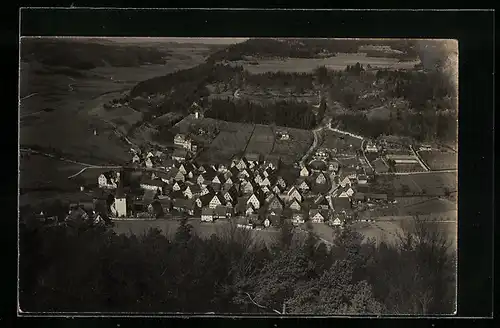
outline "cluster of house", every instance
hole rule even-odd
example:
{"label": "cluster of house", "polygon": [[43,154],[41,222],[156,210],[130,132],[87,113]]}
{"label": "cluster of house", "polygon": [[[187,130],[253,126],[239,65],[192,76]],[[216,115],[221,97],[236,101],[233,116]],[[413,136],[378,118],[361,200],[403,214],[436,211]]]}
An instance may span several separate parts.
{"label": "cluster of house", "polygon": [[[209,222],[223,218],[234,218],[240,226],[245,227],[279,225],[282,219],[288,219],[295,224],[302,224],[308,219],[314,223],[327,222],[334,225],[341,225],[352,216],[352,204],[355,199],[353,185],[367,183],[367,177],[348,167],[343,169],[342,178],[338,176],[339,164],[337,163],[332,167],[302,166],[298,172],[282,175],[280,169],[280,159],[276,157],[263,158],[258,154],[248,154],[235,158],[228,164],[198,164],[193,161],[189,162],[176,161],[171,169],[143,173],[139,185],[143,193],[129,192],[128,198],[121,187],[120,174],[111,172],[102,174],[98,179],[100,188],[117,189],[110,210],[114,217],[157,217],[168,212],[200,217],[202,221]],[[330,195],[331,190],[337,191]]]}

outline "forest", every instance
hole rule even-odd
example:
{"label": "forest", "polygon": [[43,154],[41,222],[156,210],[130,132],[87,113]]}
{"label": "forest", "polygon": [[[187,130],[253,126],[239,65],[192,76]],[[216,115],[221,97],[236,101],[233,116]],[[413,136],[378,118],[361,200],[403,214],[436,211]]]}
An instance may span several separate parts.
{"label": "forest", "polygon": [[435,314],[452,313],[455,309],[455,254],[451,252],[447,237],[417,217],[413,223],[407,226],[396,243],[364,241],[360,234],[347,228],[335,232],[334,244],[329,249],[310,232],[302,237],[298,236],[289,223],[283,222],[275,241],[268,246],[255,240],[250,232],[232,225],[205,239],[198,237],[184,218],[177,230],[167,237],[158,230],[151,230],[141,236],[118,235],[111,231],[82,222],[71,225],[48,226],[28,220],[20,226],[20,308],[24,311],[174,312],[189,313],[320,314],[370,314],[374,315],[395,314]]}
{"label": "forest", "polygon": [[301,129],[313,129],[318,123],[315,115],[307,103],[295,101],[277,101],[273,103],[265,104],[259,104],[248,101],[234,101],[222,99],[214,99],[209,109],[205,112],[205,116],[216,119],[233,122],[261,124],[283,126]]}

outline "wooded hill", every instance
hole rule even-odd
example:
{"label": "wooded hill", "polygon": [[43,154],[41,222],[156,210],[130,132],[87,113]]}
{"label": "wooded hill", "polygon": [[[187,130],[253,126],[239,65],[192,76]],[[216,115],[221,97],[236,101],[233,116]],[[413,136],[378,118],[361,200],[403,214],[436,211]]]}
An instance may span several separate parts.
{"label": "wooded hill", "polygon": [[21,61],[36,61],[43,64],[53,66],[61,66],[76,69],[86,70],[104,66],[125,67],[134,67],[148,63],[153,64],[161,64],[165,63],[165,57],[169,56],[168,52],[155,47],[116,44],[112,42],[85,42],[68,39],[36,39],[26,38],[21,40]]}

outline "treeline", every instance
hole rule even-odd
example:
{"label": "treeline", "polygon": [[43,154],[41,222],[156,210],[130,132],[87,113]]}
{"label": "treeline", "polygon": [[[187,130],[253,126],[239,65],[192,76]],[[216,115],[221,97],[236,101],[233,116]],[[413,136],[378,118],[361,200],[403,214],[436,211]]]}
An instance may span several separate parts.
{"label": "treeline", "polygon": [[[458,96],[454,81],[440,70],[434,70],[426,72],[416,72],[399,70],[395,71],[383,70],[379,70],[376,74],[377,79],[384,79],[387,90],[387,95],[394,98],[402,97],[406,99],[410,102],[411,107],[417,110],[422,110],[444,98],[454,98]],[[456,108],[448,107],[451,109],[456,110]],[[450,102],[450,106],[455,106]]]}
{"label": "treeline", "polygon": [[281,39],[267,38],[265,39],[250,39],[244,42],[232,45],[209,56],[208,61],[210,62],[243,60],[246,57],[280,57],[303,58],[315,58],[325,54],[332,56],[336,53],[354,53],[358,52],[359,47],[363,45],[389,45],[393,49],[402,51],[404,54],[386,54],[386,57],[395,57],[404,60],[419,58],[415,49],[415,42],[410,40],[357,40],[325,39]]}
{"label": "treeline", "polygon": [[213,99],[210,108],[205,112],[205,116],[216,119],[233,122],[263,124],[275,124],[279,126],[283,126],[302,129],[313,129],[318,123],[314,114],[307,103],[292,101],[279,101],[268,104],[259,104],[248,101],[234,101],[222,99]]}
{"label": "treeline", "polygon": [[207,239],[199,238],[185,219],[176,230],[166,236],[155,229],[141,236],[118,235],[101,227],[92,227],[85,223],[47,227],[35,223],[20,225],[20,308],[24,311],[44,311],[155,312],[214,313],[309,314],[450,314],[454,311],[455,297],[455,256],[444,236],[430,224],[417,220],[412,227],[407,227],[396,242],[377,245],[373,242],[363,242],[361,235],[347,228],[336,232],[333,246],[329,249],[310,232],[304,237],[297,236],[288,223],[283,225],[274,242],[267,246],[254,240],[251,232],[231,226],[224,228]]}
{"label": "treeline", "polygon": [[267,72],[260,74],[252,74],[247,71],[243,71],[243,77],[245,84],[265,89],[266,88],[288,88],[295,89],[298,94],[313,90],[314,86],[314,75],[310,73],[288,72],[284,72],[280,71],[276,72]]}
{"label": "treeline", "polygon": [[165,63],[165,58],[170,55],[165,51],[161,51],[156,48],[150,47],[125,45],[105,44],[94,42],[87,42],[71,40],[43,39],[23,39],[21,46],[21,59],[24,61],[37,61],[43,64],[53,66],[61,66],[76,69],[86,70],[109,65],[116,67],[133,67],[148,63],[155,64],[161,64]]}
{"label": "treeline", "polygon": [[456,113],[443,113],[435,112],[413,113],[404,112],[398,110],[395,114],[391,113],[388,119],[369,118],[363,113],[354,113],[338,114],[334,115],[333,120],[340,123],[340,129],[344,129],[350,132],[358,134],[372,138],[376,138],[381,135],[395,135],[411,137],[421,142],[426,141],[436,141],[455,142],[457,139],[457,117]]}

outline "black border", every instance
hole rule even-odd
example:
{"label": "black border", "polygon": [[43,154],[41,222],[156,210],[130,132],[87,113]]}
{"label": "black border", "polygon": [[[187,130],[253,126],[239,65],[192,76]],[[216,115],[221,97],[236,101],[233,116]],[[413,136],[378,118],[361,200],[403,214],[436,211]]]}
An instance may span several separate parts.
{"label": "black border", "polygon": [[[261,11],[181,10],[167,11],[58,9],[36,10],[24,9],[20,29],[23,35],[138,36],[281,36],[310,37],[376,37],[451,38],[459,40],[459,82],[460,86],[459,143],[459,300],[458,315],[464,317],[491,316],[493,312],[492,304],[493,212],[494,197],[493,188],[493,126],[494,122],[493,91],[494,12],[490,11]],[[99,319],[77,321],[87,326],[94,326],[103,321]],[[126,324],[123,319],[109,319],[108,323],[120,323],[123,328]],[[279,325],[296,319],[271,320]],[[197,323],[199,318],[180,322],[189,325]],[[16,234],[10,233],[12,243],[17,245]],[[16,284],[11,282],[10,287],[14,287],[12,296],[16,297]],[[152,324],[159,319],[139,319]],[[136,327],[138,320],[125,320]],[[436,325],[450,320],[432,320]],[[16,302],[12,302],[14,306],[8,310],[16,313]],[[265,323],[262,318],[252,324]],[[69,320],[76,326],[77,320]],[[9,231],[16,231],[16,227],[12,227]],[[17,269],[17,262],[11,265]],[[18,49],[16,40],[16,59]],[[379,322],[371,320],[369,324]],[[234,320],[240,324],[242,320]]]}

